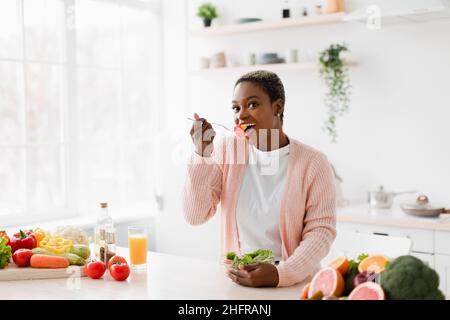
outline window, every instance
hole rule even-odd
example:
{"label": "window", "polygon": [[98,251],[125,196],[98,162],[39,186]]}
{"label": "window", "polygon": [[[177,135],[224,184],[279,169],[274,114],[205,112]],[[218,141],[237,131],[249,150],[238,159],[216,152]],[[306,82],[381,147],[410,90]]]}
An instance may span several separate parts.
{"label": "window", "polygon": [[0,5],[0,217],[1,225],[25,223],[52,218],[62,218],[92,212],[99,202],[110,201],[115,208],[149,210],[153,207],[153,176],[154,170],[151,138],[156,128],[156,116],[161,82],[160,25],[159,5],[157,1],[119,0],[1,0]]}

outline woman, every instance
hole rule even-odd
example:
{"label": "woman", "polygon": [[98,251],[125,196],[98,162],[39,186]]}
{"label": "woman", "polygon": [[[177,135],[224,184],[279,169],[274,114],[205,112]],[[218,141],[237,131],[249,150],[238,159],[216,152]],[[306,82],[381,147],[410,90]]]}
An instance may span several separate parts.
{"label": "woman", "polygon": [[[272,250],[279,263],[275,265],[264,263],[244,267],[239,270],[228,269],[228,276],[239,285],[258,287],[262,286],[275,287],[289,286],[307,280],[319,269],[321,259],[326,256],[336,235],[335,224],[336,197],[333,172],[327,158],[320,152],[286,135],[283,131],[285,97],[283,84],[276,74],[266,71],[255,71],[244,75],[235,83],[232,105],[235,124],[245,128],[244,137],[233,136],[214,146],[213,142],[215,133],[210,123],[196,114],[191,134],[195,149],[188,167],[183,203],[186,220],[193,225],[205,223],[216,213],[217,204],[221,203],[221,252],[224,256],[229,251],[245,253],[259,249]],[[243,147],[238,143],[244,141]]]}

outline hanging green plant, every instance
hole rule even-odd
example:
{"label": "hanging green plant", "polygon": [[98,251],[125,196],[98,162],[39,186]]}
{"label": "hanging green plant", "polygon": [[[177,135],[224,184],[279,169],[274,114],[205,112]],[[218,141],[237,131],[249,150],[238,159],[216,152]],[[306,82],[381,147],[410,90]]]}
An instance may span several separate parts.
{"label": "hanging green plant", "polygon": [[349,51],[346,44],[332,44],[331,46],[320,53],[320,75],[327,88],[327,91],[324,100],[325,105],[327,109],[328,116],[324,124],[323,129],[330,137],[333,143],[337,143],[337,129],[336,124],[337,118],[348,112],[350,101],[350,88],[351,88],[348,70],[344,60],[341,57],[341,53],[344,52]]}

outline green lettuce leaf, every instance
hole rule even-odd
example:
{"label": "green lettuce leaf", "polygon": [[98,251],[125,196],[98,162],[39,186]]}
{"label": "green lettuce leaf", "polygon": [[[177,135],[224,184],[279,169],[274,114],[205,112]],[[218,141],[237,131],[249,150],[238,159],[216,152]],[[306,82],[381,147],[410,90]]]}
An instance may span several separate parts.
{"label": "green lettuce leaf", "polygon": [[231,258],[232,257],[234,259],[228,259],[233,261],[232,263],[232,267],[238,270],[241,265],[250,265],[258,263],[274,263],[274,259],[273,252],[269,250],[263,250],[259,249],[259,250],[239,256],[238,255],[234,253],[234,255],[230,253],[227,254],[227,258]]}
{"label": "green lettuce leaf", "polygon": [[2,269],[6,267],[9,263],[11,258],[11,247],[6,245],[7,241],[8,240],[4,238],[0,238],[0,269]]}

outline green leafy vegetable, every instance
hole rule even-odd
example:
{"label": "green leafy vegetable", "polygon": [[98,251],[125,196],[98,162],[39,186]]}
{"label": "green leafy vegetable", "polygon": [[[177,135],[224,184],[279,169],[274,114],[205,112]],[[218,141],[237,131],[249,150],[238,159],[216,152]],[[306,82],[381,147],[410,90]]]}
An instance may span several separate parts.
{"label": "green leafy vegetable", "polygon": [[359,265],[359,263],[365,259],[370,255],[366,254],[360,254],[357,258],[349,261],[349,267],[351,268],[355,268],[357,269]]}
{"label": "green leafy vegetable", "polygon": [[370,255],[367,254],[360,254],[357,258],[349,261],[349,269],[347,273],[345,287],[345,293],[348,294],[353,290],[353,283],[352,285],[353,280],[358,274],[359,273],[358,268],[361,261],[362,261]]}
{"label": "green leafy vegetable", "polygon": [[370,256],[367,254],[360,254],[357,259],[358,259],[359,263],[358,261],[358,264],[368,257]]}
{"label": "green leafy vegetable", "polygon": [[2,269],[6,267],[9,263],[11,258],[11,247],[6,245],[7,241],[7,239],[5,238],[0,238],[0,269]]}
{"label": "green leafy vegetable", "polygon": [[236,253],[231,251],[232,252],[228,252],[226,256],[228,260],[234,260],[234,258],[236,255]]}
{"label": "green leafy vegetable", "polygon": [[273,251],[269,250],[262,250],[260,249],[253,252],[245,254],[242,256],[237,255],[235,252],[228,252],[227,257],[228,260],[232,260],[232,267],[238,270],[241,265],[249,265],[259,263],[274,263]]}

